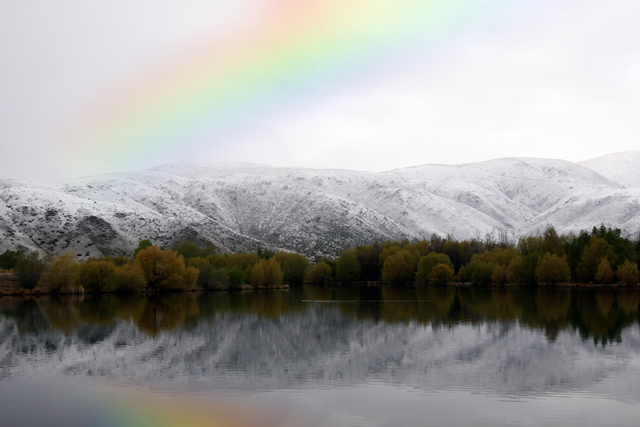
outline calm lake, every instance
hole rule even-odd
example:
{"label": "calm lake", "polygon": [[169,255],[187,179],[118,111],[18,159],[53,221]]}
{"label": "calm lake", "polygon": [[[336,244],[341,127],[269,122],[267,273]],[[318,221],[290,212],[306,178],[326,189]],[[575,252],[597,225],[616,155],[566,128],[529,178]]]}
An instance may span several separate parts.
{"label": "calm lake", "polygon": [[289,291],[193,294],[174,294],[159,296],[86,296],[82,298],[0,299],[0,426],[64,425],[71,426],[171,426],[175,425],[270,426],[558,426],[638,425],[640,421],[640,368],[639,289],[551,288],[525,289],[430,288],[340,288],[307,286]]}

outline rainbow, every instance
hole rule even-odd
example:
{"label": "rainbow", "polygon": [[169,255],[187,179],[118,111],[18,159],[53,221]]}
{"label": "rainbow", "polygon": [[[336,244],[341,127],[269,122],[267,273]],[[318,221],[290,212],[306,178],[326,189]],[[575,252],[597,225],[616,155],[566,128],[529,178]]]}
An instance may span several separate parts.
{"label": "rainbow", "polygon": [[272,114],[303,105],[330,91],[335,91],[368,75],[375,74],[424,53],[431,46],[437,46],[450,35],[482,16],[489,16],[498,8],[508,7],[505,0],[266,0],[263,23],[241,34],[230,35],[230,40],[225,42],[206,40],[195,43],[194,47],[171,58],[166,65],[143,75],[120,88],[110,100],[100,105],[87,117],[82,118],[73,138],[75,150],[84,153],[83,157],[89,161],[127,166],[127,162],[159,153],[167,157],[180,151],[191,151],[224,143],[225,136],[257,117]]}
{"label": "rainbow", "polygon": [[257,406],[251,408],[241,407],[238,402],[227,399],[187,392],[183,394],[178,394],[167,392],[154,392],[120,387],[116,388],[100,389],[97,395],[103,395],[96,404],[97,409],[84,415],[90,425],[106,427],[201,427],[253,427],[276,424],[272,421],[282,416],[275,411]]}

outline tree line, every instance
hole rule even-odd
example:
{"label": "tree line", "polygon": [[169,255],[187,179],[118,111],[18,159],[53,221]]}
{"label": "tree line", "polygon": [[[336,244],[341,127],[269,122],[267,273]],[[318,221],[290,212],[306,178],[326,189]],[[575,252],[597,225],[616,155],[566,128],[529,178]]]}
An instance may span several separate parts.
{"label": "tree line", "polygon": [[542,234],[520,238],[516,243],[510,243],[507,238],[497,242],[490,239],[483,241],[477,239],[461,240],[433,235],[430,240],[410,241],[390,241],[343,250],[336,261],[325,259],[310,267],[306,278],[309,283],[325,283],[333,281],[344,283],[365,282],[379,282],[396,284],[439,285],[452,282],[471,283],[476,285],[503,284],[532,285],[553,285],[563,283],[585,283],[633,285],[638,283],[638,264],[640,252],[640,238],[633,241],[622,236],[620,229],[608,228],[603,225],[588,231],[584,230],[577,234],[559,235],[553,226],[548,226]]}
{"label": "tree line", "polygon": [[43,258],[36,252],[6,251],[0,255],[0,269],[11,270],[22,290],[32,290],[36,288],[55,293],[165,291],[175,291],[201,288],[206,290],[238,288],[248,285],[258,288],[275,288],[287,284],[297,285],[302,284],[306,270],[310,264],[307,258],[296,253],[274,252],[260,248],[254,253],[218,253],[213,246],[201,247],[194,242],[185,241],[169,249],[162,249],[147,240],[142,240],[131,258],[125,256],[92,258],[78,263],[74,254],[68,253],[63,255]]}
{"label": "tree line", "polygon": [[[379,300],[379,303],[356,304],[340,304],[335,307],[348,319],[359,319],[392,323],[416,323],[437,328],[486,320],[490,322],[518,322],[528,327],[542,330],[551,342],[564,330],[576,331],[584,340],[592,338],[595,344],[620,343],[622,330],[638,323],[638,307],[640,303],[640,289],[636,287],[599,288],[591,293],[564,287],[542,287],[521,289],[502,287],[487,289],[479,287],[422,286],[409,289],[390,286],[368,287],[339,287],[308,286],[293,298],[285,293],[186,293],[174,294],[158,293],[151,296],[135,294],[120,295],[115,293],[83,298],[72,297],[28,299],[24,298],[0,299],[0,315],[14,320],[19,333],[37,335],[53,329],[72,335],[79,327],[108,325],[120,320],[131,322],[143,333],[154,336],[160,333],[194,325],[223,313],[246,314],[275,319],[283,315],[305,311],[309,306],[298,297],[308,300]],[[404,300],[403,304],[385,304],[385,302]]]}
{"label": "tree line", "polygon": [[635,285],[639,282],[638,264],[640,252],[640,238],[633,241],[621,235],[621,230],[602,226],[575,234],[559,235],[551,225],[540,235],[522,237],[517,242],[470,239],[461,240],[433,235],[429,240],[377,242],[343,250],[336,260],[326,258],[312,265],[304,255],[286,252],[276,252],[259,248],[253,253],[220,253],[212,246],[201,247],[194,242],[183,242],[169,249],[162,249],[145,240],[140,242],[132,257],[104,257],[78,262],[73,254],[43,258],[36,252],[6,251],[0,255],[0,269],[11,270],[22,288],[31,290],[38,286],[55,293],[100,292],[172,291],[199,288],[207,290],[240,288],[249,285],[258,288],[275,288],[284,285],[372,282],[406,285],[442,285],[453,282],[487,285],[491,284],[550,285],[565,283],[586,283]]}

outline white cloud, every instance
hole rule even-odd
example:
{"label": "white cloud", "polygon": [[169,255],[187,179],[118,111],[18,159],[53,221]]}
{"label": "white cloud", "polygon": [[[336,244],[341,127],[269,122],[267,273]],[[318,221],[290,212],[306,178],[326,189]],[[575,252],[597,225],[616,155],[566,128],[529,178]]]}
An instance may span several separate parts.
{"label": "white cloud", "polygon": [[628,41],[640,39],[640,33],[634,19],[640,16],[640,4],[628,2],[565,2],[543,3],[532,17],[522,16],[498,30],[469,33],[446,51],[431,54],[426,61],[414,61],[410,67],[386,74],[367,85],[361,85],[337,95],[310,110],[277,123],[281,131],[315,153],[309,163],[319,166],[346,165],[337,153],[346,152],[361,169],[383,169],[429,162],[455,163],[476,161],[503,156],[557,157],[576,161],[610,152],[639,148],[640,127],[637,121],[640,111],[637,94],[635,44]]}
{"label": "white cloud", "polygon": [[[379,170],[430,162],[454,163],[478,161],[501,156],[535,156],[581,160],[610,152],[639,148],[640,129],[640,65],[636,41],[640,39],[640,3],[635,0],[546,0],[509,3],[486,18],[442,37],[441,43],[422,51],[413,49],[417,57],[355,78],[334,91],[295,101],[295,105],[243,124],[247,129],[224,137],[222,147],[217,140],[195,153],[181,153],[180,159],[199,161],[221,158],[291,165]],[[3,53],[0,75],[0,176],[23,177],[55,171],[55,162],[66,155],[65,142],[60,140],[64,127],[124,82],[131,81],[186,48],[192,48],[205,39],[233,36],[260,18],[259,0],[227,1],[163,0],[151,3],[140,0],[116,0],[107,2],[24,0],[5,7],[0,18],[0,49]]]}

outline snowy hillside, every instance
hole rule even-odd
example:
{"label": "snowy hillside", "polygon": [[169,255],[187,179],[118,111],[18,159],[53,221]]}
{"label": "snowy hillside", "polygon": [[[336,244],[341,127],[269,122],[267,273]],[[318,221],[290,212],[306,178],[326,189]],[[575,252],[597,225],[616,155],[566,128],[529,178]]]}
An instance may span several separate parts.
{"label": "snowy hillside", "polygon": [[640,151],[628,151],[626,152],[616,153],[607,155],[581,162],[581,164],[595,171],[605,177],[625,187],[629,188],[640,187]]}
{"label": "snowy hillside", "polygon": [[[132,253],[139,240],[147,238],[162,246],[169,246],[183,240],[208,241],[224,251],[254,250],[259,246],[296,251],[314,257],[338,254],[342,248],[377,240],[429,238],[434,233],[462,238],[484,237],[488,234],[506,232],[514,237],[539,231],[551,223],[561,232],[576,231],[603,223],[631,233],[640,230],[640,186],[632,184],[632,173],[640,168],[640,157],[632,153],[621,157],[616,155],[579,164],[558,160],[521,158],[501,159],[466,165],[427,165],[378,173],[341,170],[317,170],[273,167],[242,163],[215,165],[174,164],[159,166],[147,172],[103,175],[64,182],[32,182],[0,181],[0,249],[23,247],[57,254],[71,251],[84,257],[105,254]],[[628,171],[620,176],[607,171]]]}

